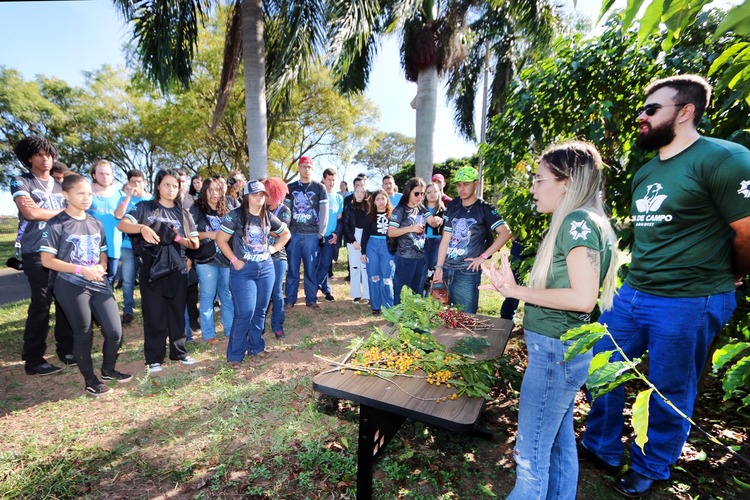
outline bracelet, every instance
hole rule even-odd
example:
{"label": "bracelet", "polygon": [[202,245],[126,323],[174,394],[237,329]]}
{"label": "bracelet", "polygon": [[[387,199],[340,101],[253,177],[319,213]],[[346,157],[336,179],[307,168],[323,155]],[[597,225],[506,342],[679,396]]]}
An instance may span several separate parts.
{"label": "bracelet", "polygon": [[178,235],[174,238],[174,242],[175,242],[179,243],[182,239],[183,238],[179,235]]}
{"label": "bracelet", "polygon": [[232,265],[239,259],[235,256],[230,260],[230,264],[232,264]]}
{"label": "bracelet", "polygon": [[75,270],[75,274],[78,275],[82,275],[82,267],[81,265],[77,265]]}
{"label": "bracelet", "polygon": [[443,269],[444,266],[442,265],[436,265],[435,268],[438,269]]}
{"label": "bracelet", "polygon": [[139,234],[143,235],[142,234],[142,229],[147,226],[143,225],[142,225],[139,230]]}
{"label": "bracelet", "polygon": [[490,256],[487,255],[486,252],[484,252],[480,255],[483,259],[488,260],[489,260]]}

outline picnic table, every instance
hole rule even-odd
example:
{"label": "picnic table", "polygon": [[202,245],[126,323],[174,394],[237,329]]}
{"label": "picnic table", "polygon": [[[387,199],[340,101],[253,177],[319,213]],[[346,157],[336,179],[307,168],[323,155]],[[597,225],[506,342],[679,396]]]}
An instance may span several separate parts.
{"label": "picnic table", "polygon": [[[454,391],[445,387],[427,384],[423,379],[396,376],[388,379],[372,376],[357,375],[353,370],[326,370],[313,378],[313,389],[333,397],[349,400],[360,405],[357,486],[357,499],[370,499],[372,494],[372,467],[407,417],[412,419],[458,432],[469,432],[474,430],[485,401],[481,398],[471,398],[464,396],[454,400],[448,399],[438,404],[434,400],[426,401],[410,396],[416,394],[425,399],[449,397]],[[492,329],[472,332],[458,329],[438,328],[433,333],[436,340],[448,348],[463,337],[469,335],[486,337],[492,346],[475,356],[481,360],[497,358],[502,355],[514,324],[510,320],[478,316],[492,324]]]}

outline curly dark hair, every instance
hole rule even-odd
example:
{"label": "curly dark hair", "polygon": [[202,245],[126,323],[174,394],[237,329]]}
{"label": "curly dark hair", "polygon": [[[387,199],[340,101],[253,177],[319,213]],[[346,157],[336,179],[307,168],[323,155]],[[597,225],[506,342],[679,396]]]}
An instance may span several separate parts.
{"label": "curly dark hair", "polygon": [[[208,191],[214,183],[219,187],[218,179],[210,178],[203,179],[203,181],[199,195],[194,204],[204,213],[209,213],[212,209],[208,202]],[[227,214],[229,210],[226,204],[226,198],[221,192],[216,207],[216,213],[222,217]]]}
{"label": "curly dark hair", "polygon": [[371,221],[375,221],[377,217],[377,208],[375,202],[376,197],[381,194],[385,197],[386,201],[386,214],[389,220],[392,213],[393,207],[387,194],[384,189],[379,189],[371,193],[370,200],[370,207],[369,218]]}
{"label": "curly dark hair", "polygon": [[50,155],[55,161],[58,157],[58,151],[52,142],[45,138],[33,135],[25,137],[18,142],[14,148],[14,152],[17,158],[29,169],[31,168],[30,158],[40,151],[43,151]]}

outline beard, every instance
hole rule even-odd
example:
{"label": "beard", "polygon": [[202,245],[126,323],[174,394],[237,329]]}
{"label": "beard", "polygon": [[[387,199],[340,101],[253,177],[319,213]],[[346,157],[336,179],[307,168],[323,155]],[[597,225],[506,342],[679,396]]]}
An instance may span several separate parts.
{"label": "beard", "polygon": [[676,120],[676,116],[671,121],[663,123],[663,124],[653,129],[648,123],[649,129],[647,132],[639,132],[635,142],[636,146],[644,150],[649,151],[657,150],[671,143],[675,137],[674,125]]}

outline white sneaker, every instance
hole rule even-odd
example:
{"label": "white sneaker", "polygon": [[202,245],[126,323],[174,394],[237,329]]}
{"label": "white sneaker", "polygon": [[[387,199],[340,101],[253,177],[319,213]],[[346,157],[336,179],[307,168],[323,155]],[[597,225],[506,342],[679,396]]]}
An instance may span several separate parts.
{"label": "white sneaker", "polygon": [[192,365],[196,363],[196,361],[193,357],[189,356],[185,356],[178,361],[184,365]]}
{"label": "white sneaker", "polygon": [[154,363],[149,365],[149,372],[152,373],[161,372],[163,369],[161,364],[159,363]]}

